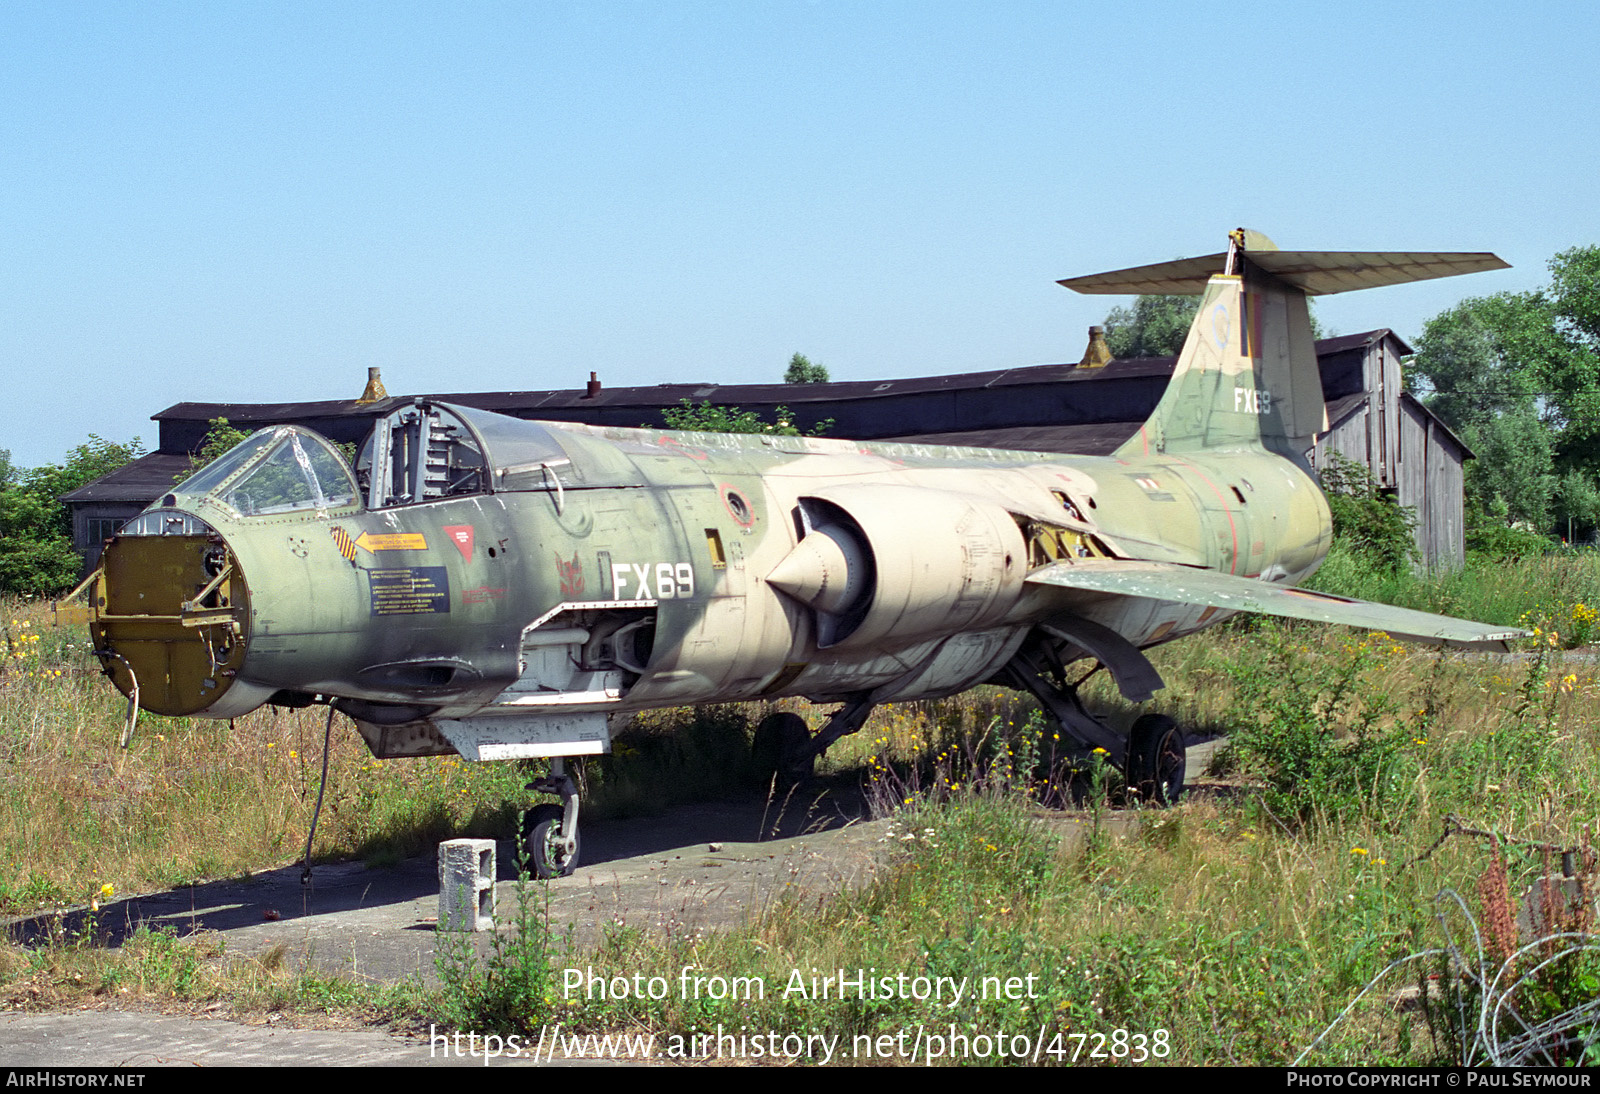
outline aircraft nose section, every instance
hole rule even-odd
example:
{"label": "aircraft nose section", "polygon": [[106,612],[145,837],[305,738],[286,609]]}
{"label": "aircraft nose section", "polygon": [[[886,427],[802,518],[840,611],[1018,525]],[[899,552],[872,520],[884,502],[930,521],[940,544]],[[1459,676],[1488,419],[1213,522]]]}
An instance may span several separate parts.
{"label": "aircraft nose section", "polygon": [[106,672],[125,696],[137,689],[140,707],[161,715],[207,714],[226,717],[260,705],[257,689],[242,684],[231,698],[249,638],[249,595],[237,558],[221,535],[193,517],[178,519],[153,534],[122,533],[112,539],[102,554],[102,572],[90,589],[91,635]]}

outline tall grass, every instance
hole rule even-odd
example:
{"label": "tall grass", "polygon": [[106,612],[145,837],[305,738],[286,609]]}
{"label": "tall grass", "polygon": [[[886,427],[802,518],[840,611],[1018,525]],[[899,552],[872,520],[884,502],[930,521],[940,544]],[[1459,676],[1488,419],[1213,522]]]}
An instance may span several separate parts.
{"label": "tall grass", "polygon": [[[302,855],[317,789],[325,724],[322,711],[257,711],[234,722],[141,715],[130,748],[119,747],[127,704],[101,675],[78,630],[53,627],[43,608],[14,601],[0,605],[0,636],[5,653],[0,690],[0,912],[19,912],[59,903],[85,903],[111,886],[112,893],[142,891],[284,864]],[[347,721],[337,718],[330,749],[330,783],[313,853],[318,857],[393,857],[420,852],[452,834],[497,834],[510,829],[529,774],[517,764],[468,764],[455,760],[374,761]]]}
{"label": "tall grass", "polygon": [[[1027,1034],[1045,1062],[1115,1063],[1160,1034],[1163,1061],[1287,1064],[1315,1042],[1307,1063],[1416,1063],[1473,1058],[1439,1006],[1471,1008],[1474,983],[1461,964],[1409,958],[1447,945],[1439,894],[1459,894],[1470,914],[1505,923],[1551,870],[1552,848],[1583,848],[1600,808],[1600,690],[1593,662],[1567,653],[1598,593],[1594,561],[1572,558],[1479,568],[1464,576],[1406,585],[1404,603],[1501,622],[1538,621],[1542,632],[1511,658],[1439,653],[1335,628],[1234,624],[1154,652],[1169,687],[1157,704],[1187,725],[1228,731],[1237,744],[1229,768],[1170,811],[1119,810],[1122,838],[1093,838],[1113,781],[1088,773],[1084,795],[1039,804],[1062,779],[1043,728],[1014,694],[984,688],[943,702],[890,706],[828,756],[828,770],[877,782],[888,817],[882,831],[883,867],[869,886],[827,898],[781,899],[737,931],[656,934],[615,925],[592,954],[533,946],[549,968],[544,990],[514,1007],[466,1007],[461,999],[415,997],[403,1005],[422,1015],[490,1014],[508,1030],[556,1019],[575,1029],[643,1028],[682,1036],[723,1026],[826,1033],[846,1045],[889,1046],[904,1031]],[[0,818],[0,876],[14,908],[43,897],[81,899],[103,885],[155,884],[191,870],[243,870],[292,858],[302,840],[321,721],[307,715],[261,716],[238,724],[147,720],[128,754],[115,749],[123,707],[70,651],[33,655],[28,642],[0,685],[0,743],[11,761]],[[325,818],[326,853],[355,853],[378,832],[492,829],[526,772],[432,761],[374,764],[350,735],[334,751],[343,789]],[[700,770],[741,744],[757,711],[660,714],[619,736],[619,755],[590,776],[623,810],[648,810],[661,772]],[[790,989],[839,970],[965,979],[971,992],[955,1002],[905,997],[821,999]],[[661,1000],[561,991],[567,966],[607,976],[661,976],[673,989]],[[1530,985],[1517,1004],[1533,1014],[1600,980],[1580,953],[1554,982]],[[763,997],[735,999],[679,990],[683,972],[763,984]],[[1090,701],[1124,724],[1136,713],[1097,682]],[[149,961],[174,964],[165,943],[149,943]],[[1403,962],[1347,1012],[1362,991],[1392,963]],[[56,846],[38,842],[55,825],[68,835]],[[1579,872],[1593,880],[1593,857],[1579,853]],[[1383,589],[1338,589],[1377,598]],[[732,785],[748,774],[729,762]]]}
{"label": "tall grass", "polygon": [[[1226,679],[1210,675],[1210,658],[1174,655],[1168,667],[1175,685],[1210,683],[1223,706],[1285,683],[1284,649],[1292,651],[1308,684],[1282,696],[1267,718],[1313,725],[1327,740],[1317,763],[1289,778],[1273,767],[1295,758],[1298,738],[1259,741],[1232,782],[1168,811],[1134,813],[1133,836],[1116,841],[1062,840],[1046,829],[1028,782],[998,747],[956,789],[945,783],[916,790],[882,835],[888,867],[870,887],[822,901],[779,901],[749,927],[724,934],[668,937],[618,929],[584,963],[603,977],[657,976],[674,987],[660,1000],[566,991],[519,1016],[524,1024],[557,1018],[576,1028],[646,1027],[682,1039],[721,1025],[822,1033],[865,1046],[907,1030],[1024,1033],[1046,1062],[1116,1062],[1136,1037],[1161,1037],[1166,1059],[1188,1063],[1288,1063],[1315,1041],[1314,1063],[1414,1063],[1455,1060],[1460,1049],[1401,990],[1434,965],[1411,961],[1318,1042],[1317,1038],[1387,965],[1445,944],[1434,910],[1440,892],[1477,894],[1495,856],[1486,840],[1462,832],[1452,817],[1470,817],[1479,829],[1575,848],[1600,804],[1600,725],[1592,711],[1596,685],[1591,668],[1561,663],[1559,651],[1509,662],[1412,652],[1384,639],[1298,628],[1226,637],[1210,651],[1233,667]],[[975,993],[952,1004],[904,997],[821,999],[793,989],[838,971],[965,979]],[[687,997],[675,980],[685,970],[760,984],[764,993],[735,1000]],[[1549,867],[1548,855],[1504,839],[1510,904]],[[901,739],[937,759],[943,746],[924,726],[911,726]],[[902,786],[914,759],[901,753],[889,776]],[[1530,1012],[1545,997],[1531,988],[1517,1004]],[[1378,760],[1362,754],[1377,737],[1385,742]],[[1564,982],[1582,987],[1590,973],[1579,969]]]}

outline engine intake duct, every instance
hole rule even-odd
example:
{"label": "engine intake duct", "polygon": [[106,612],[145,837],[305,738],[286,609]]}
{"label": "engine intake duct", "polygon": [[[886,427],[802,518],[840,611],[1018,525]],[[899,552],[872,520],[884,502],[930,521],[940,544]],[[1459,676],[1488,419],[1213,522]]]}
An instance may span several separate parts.
{"label": "engine intake duct", "polygon": [[805,534],[798,545],[767,576],[768,583],[815,611],[818,647],[864,647],[891,636],[898,641],[987,625],[1003,617],[1021,596],[1027,564],[1026,546],[1014,517],[1002,506],[983,498],[891,484],[844,485],[798,500]]}

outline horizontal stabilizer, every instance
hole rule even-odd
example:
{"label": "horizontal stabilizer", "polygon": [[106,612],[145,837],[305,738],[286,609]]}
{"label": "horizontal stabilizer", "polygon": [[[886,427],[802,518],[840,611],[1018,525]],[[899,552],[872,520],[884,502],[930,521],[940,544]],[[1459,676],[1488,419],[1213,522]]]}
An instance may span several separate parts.
{"label": "horizontal stabilizer", "polygon": [[1107,594],[1338,624],[1385,632],[1396,638],[1433,645],[1505,652],[1508,640],[1525,637],[1528,632],[1295,588],[1198,568],[1158,562],[1113,560],[1077,563],[1058,563],[1030,572],[1026,581]]}
{"label": "horizontal stabilizer", "polygon": [[[1249,251],[1245,256],[1250,263],[1313,296],[1506,268],[1510,265],[1491,253],[1262,251]],[[1203,292],[1210,277],[1223,271],[1227,253],[1221,253],[1060,280],[1059,284],[1085,294],[1197,295]]]}

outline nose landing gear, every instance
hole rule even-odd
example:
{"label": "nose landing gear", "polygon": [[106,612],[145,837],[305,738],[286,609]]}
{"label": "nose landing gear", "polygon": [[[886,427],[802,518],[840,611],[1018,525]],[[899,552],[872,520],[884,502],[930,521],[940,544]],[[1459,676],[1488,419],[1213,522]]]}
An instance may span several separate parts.
{"label": "nose landing gear", "polygon": [[529,784],[528,790],[559,795],[562,800],[561,806],[547,803],[535,807],[524,814],[520,833],[520,862],[525,863],[529,874],[538,879],[571,876],[579,862],[581,843],[578,828],[579,801],[576,784],[566,772],[564,757],[552,758],[550,775]]}

